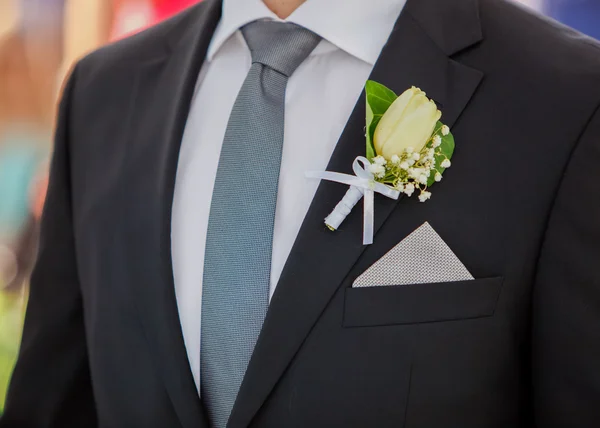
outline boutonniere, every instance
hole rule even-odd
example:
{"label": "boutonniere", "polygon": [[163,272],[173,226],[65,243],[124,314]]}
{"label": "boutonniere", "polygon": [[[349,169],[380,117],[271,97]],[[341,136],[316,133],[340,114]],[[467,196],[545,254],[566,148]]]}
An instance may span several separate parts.
{"label": "boutonniere", "polygon": [[324,222],[330,230],[335,231],[358,202],[364,197],[364,218],[363,245],[370,245],[373,241],[374,207],[374,194],[378,193],[393,199],[398,199],[401,193],[409,197],[416,193],[420,202],[426,202],[432,195],[430,188],[434,183],[442,180],[444,171],[451,166],[451,158],[455,148],[454,138],[448,127],[440,121],[442,114],[433,101],[426,97],[426,93],[414,86],[398,96],[385,86],[373,81],[368,81],[365,86],[366,96],[366,156],[358,156],[353,163],[354,175],[343,174],[329,171],[307,172],[306,177],[327,180],[349,185],[350,189]]}

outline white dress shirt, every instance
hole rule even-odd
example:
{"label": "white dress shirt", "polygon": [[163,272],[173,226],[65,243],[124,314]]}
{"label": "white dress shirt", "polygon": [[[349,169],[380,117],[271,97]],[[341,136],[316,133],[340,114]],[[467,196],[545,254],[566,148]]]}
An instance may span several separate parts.
{"label": "white dress shirt", "polygon": [[[305,179],[304,172],[311,170],[324,170],[350,115],[406,1],[399,0],[307,0],[285,20],[307,28],[324,39],[288,80],[285,107],[284,140],[275,219],[270,287],[272,295],[304,218],[319,184],[318,180]],[[206,235],[213,188],[223,139],[233,104],[251,65],[250,53],[239,29],[245,24],[260,19],[280,20],[259,0],[224,0],[222,17],[211,42],[204,65],[201,71],[189,114],[180,150],[172,212],[172,254],[176,294],[183,335],[192,372],[198,388],[200,383],[200,334],[202,286]]]}

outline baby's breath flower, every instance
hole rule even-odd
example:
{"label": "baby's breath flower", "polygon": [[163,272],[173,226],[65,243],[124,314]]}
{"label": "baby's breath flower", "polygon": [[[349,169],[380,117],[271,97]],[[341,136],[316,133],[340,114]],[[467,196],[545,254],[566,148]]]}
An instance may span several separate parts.
{"label": "baby's breath flower", "polygon": [[408,173],[410,177],[416,179],[414,180],[419,180],[421,175],[423,175],[425,170],[423,169],[425,168],[413,168],[409,169]]}
{"label": "baby's breath flower", "polygon": [[383,178],[385,175],[385,167],[376,163],[372,163],[374,164],[369,165],[369,171],[377,178]]}
{"label": "baby's breath flower", "polygon": [[440,182],[442,179],[442,173],[441,175],[438,171],[435,175],[435,180],[436,182]]}
{"label": "baby's breath flower", "polygon": [[440,136],[439,135],[435,135],[433,138],[432,147],[436,148],[440,146],[442,142],[442,140]]}
{"label": "baby's breath flower", "polygon": [[394,164],[396,164],[400,163],[400,157],[398,155],[394,154],[391,158],[391,162]]}
{"label": "baby's breath flower", "polygon": [[441,129],[442,134],[445,136],[447,136],[450,132],[450,130],[448,126],[444,125],[443,125]]}
{"label": "baby's breath flower", "polygon": [[431,198],[431,192],[426,191],[422,191],[419,196],[419,201],[421,202],[425,202]]}
{"label": "baby's breath flower", "polygon": [[441,167],[445,168],[449,168],[451,165],[451,161],[448,159],[446,159],[442,161],[441,166]]}
{"label": "baby's breath flower", "polygon": [[407,196],[411,197],[415,190],[415,187],[413,183],[408,183],[404,188],[404,192]]}
{"label": "baby's breath flower", "polygon": [[386,160],[384,157],[379,155],[380,156],[376,156],[373,160],[374,163],[378,165],[385,165],[387,161]]}

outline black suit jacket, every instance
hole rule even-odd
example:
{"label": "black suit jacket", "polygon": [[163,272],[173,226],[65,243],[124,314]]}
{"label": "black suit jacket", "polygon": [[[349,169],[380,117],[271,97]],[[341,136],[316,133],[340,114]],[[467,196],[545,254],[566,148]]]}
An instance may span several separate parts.
{"label": "black suit jacket", "polygon": [[[415,84],[437,101],[458,142],[452,166],[427,204],[412,198],[376,198],[376,235],[372,246],[362,246],[362,212],[356,208],[337,233],[328,232],[322,221],[347,190],[344,185],[322,182],[285,266],[230,419],[229,428],[371,427],[384,428],[600,427],[600,59],[600,48],[594,41],[503,0],[409,0],[370,77],[400,92]],[[196,79],[221,11],[219,2],[209,0],[163,24],[91,54],[75,67],[63,97],[38,263],[33,276],[23,343],[0,428],[100,427],[109,428],[209,427],[192,378],[180,327],[174,291],[170,245],[171,210],[178,151]],[[468,283],[351,289],[354,279],[426,220],[433,226],[477,279]],[[364,101],[360,99],[330,161],[329,170],[350,172],[353,158],[364,153]]]}

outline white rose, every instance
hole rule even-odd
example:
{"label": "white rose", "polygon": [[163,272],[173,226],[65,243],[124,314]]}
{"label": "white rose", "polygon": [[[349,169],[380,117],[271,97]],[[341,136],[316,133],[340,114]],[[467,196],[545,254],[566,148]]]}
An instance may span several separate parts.
{"label": "white rose", "polygon": [[418,153],[430,139],[441,114],[435,103],[427,98],[425,93],[414,86],[402,94],[393,102],[381,119],[374,133],[374,144],[377,154],[389,159],[395,154],[400,155],[409,147]]}

